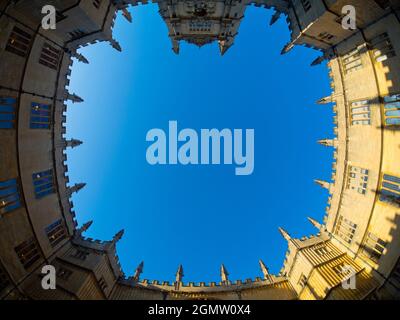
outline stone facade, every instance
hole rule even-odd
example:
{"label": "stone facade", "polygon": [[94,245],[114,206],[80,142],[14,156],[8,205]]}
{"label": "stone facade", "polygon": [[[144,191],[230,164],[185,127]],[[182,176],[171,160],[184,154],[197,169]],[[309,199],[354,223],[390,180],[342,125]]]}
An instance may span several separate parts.
{"label": "stone facade", "polygon": [[[70,195],[84,188],[84,183],[70,186],[65,148],[79,146],[80,140],[65,141],[66,101],[82,102],[81,98],[67,90],[74,58],[80,63],[87,63],[87,59],[77,52],[78,48],[101,41],[108,41],[117,51],[122,49],[111,33],[118,10],[131,21],[127,6],[147,3],[133,0],[28,0],[14,1],[0,0],[0,277],[0,297],[4,299],[315,299],[384,299],[400,297],[400,217],[400,132],[400,2],[392,0],[219,0],[211,1],[157,0],[161,15],[166,22],[174,51],[179,53],[179,40],[201,45],[218,40],[222,55],[232,45],[247,6],[252,5],[275,9],[271,24],[281,15],[286,16],[292,37],[281,53],[287,53],[295,45],[304,45],[318,50],[321,56],[311,64],[327,60],[333,94],[320,100],[320,104],[330,104],[334,111],[334,137],[320,140],[321,145],[334,148],[334,161],[331,181],[315,181],[330,193],[324,223],[309,219],[319,231],[316,235],[294,240],[284,229],[279,230],[288,243],[288,251],[280,275],[271,275],[262,260],[260,266],[264,277],[232,282],[225,267],[221,267],[221,283],[183,283],[183,268],[179,267],[175,283],[140,280],[143,264],[138,266],[134,276],[127,278],[120,267],[116,251],[116,244],[124,234],[121,230],[109,241],[92,240],[82,236],[91,223],[77,227]],[[51,3],[57,8],[57,30],[41,29],[41,7]],[[55,265],[57,272],[57,290],[43,290],[41,286],[41,267],[48,264]],[[357,30],[344,30],[341,24],[343,5],[352,4],[357,11]],[[350,267],[355,273],[357,290],[343,289],[344,267]]]}

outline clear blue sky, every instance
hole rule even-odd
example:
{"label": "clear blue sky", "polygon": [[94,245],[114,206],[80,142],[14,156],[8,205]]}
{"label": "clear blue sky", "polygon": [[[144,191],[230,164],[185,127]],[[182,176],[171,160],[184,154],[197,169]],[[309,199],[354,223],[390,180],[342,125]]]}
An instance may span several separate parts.
{"label": "clear blue sky", "polygon": [[[156,4],[131,9],[134,19],[132,25],[119,16],[113,35],[121,44],[123,53],[116,52],[107,42],[81,49],[91,64],[74,63],[70,89],[85,99],[85,103],[69,105],[67,136],[82,139],[85,144],[68,152],[70,182],[87,182],[87,187],[73,198],[79,224],[94,219],[94,223],[86,235],[98,239],[110,239],[120,229],[125,228],[125,235],[118,245],[118,252],[125,273],[130,276],[141,261],[145,262],[143,278],[173,281],[179,263],[184,265],[185,281],[219,281],[219,265],[224,262],[232,280],[261,276],[257,260],[261,257],[273,273],[278,273],[282,265],[287,246],[277,229],[281,225],[293,235],[299,237],[317,232],[306,220],[307,216],[323,219],[328,193],[313,183],[314,178],[330,179],[333,150],[317,145],[316,140],[333,136],[331,107],[316,105],[315,100],[330,94],[326,65],[309,67],[319,53],[301,46],[284,56],[280,56],[281,49],[289,39],[289,32],[283,18],[273,27],[268,27],[271,11],[253,7],[248,8],[234,46],[221,58],[216,43],[200,49],[183,43],[179,57],[172,52],[166,26],[158,14]],[[255,170],[251,176],[234,176],[234,166],[150,166],[146,161],[146,132],[153,128],[167,129],[169,120],[177,120],[180,128],[232,128],[255,128]]]}

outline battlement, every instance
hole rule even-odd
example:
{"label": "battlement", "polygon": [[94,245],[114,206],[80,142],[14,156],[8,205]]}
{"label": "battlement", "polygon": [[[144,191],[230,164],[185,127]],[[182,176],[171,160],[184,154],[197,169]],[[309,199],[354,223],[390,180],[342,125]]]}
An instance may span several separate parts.
{"label": "battlement", "polygon": [[232,291],[254,288],[269,286],[287,281],[285,277],[271,275],[270,279],[264,280],[259,277],[252,279],[230,281],[226,284],[221,282],[197,282],[199,283],[191,282],[186,283],[184,282],[179,282],[179,289],[177,289],[177,283],[171,283],[167,281],[163,281],[144,279],[137,282],[131,278],[124,278],[119,280],[118,283],[126,286],[144,288],[154,289],[171,292],[177,291],[186,292],[201,292],[206,289],[209,292]]}

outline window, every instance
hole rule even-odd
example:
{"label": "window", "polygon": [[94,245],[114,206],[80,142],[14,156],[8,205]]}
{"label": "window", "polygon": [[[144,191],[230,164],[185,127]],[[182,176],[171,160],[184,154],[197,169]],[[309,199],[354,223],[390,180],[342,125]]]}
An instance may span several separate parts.
{"label": "window", "polygon": [[57,277],[65,281],[68,281],[73,272],[70,270],[63,267],[60,267],[57,272]]}
{"label": "window", "polygon": [[190,32],[210,32],[211,30],[212,23],[210,21],[194,20],[189,23],[189,28]]}
{"label": "window", "polygon": [[350,244],[352,243],[357,226],[357,225],[342,216],[339,216],[338,222],[336,227],[335,230],[335,234],[345,241],[346,242]]}
{"label": "window", "polygon": [[44,43],[41,54],[39,59],[39,63],[54,70],[57,70],[60,61],[61,55],[61,50],[55,48],[47,43]]}
{"label": "window", "polygon": [[32,39],[32,35],[15,26],[13,29],[9,38],[6,46],[6,50],[15,54],[22,57],[26,57],[30,48],[31,43]]}
{"label": "window", "polygon": [[101,277],[99,281],[100,288],[104,291],[106,289],[107,289],[108,286],[104,278],[105,277]]}
{"label": "window", "polygon": [[61,219],[60,219],[48,226],[45,230],[48,238],[52,247],[54,247],[64,239],[67,237],[66,230],[64,224],[63,224]]}
{"label": "window", "polygon": [[89,254],[89,252],[77,249],[73,255],[71,256],[73,257],[83,261],[86,260],[86,259]]}
{"label": "window", "polygon": [[350,189],[355,190],[359,193],[365,195],[367,190],[368,180],[369,170],[358,167],[353,166],[349,166],[348,173],[347,185],[347,189]]}
{"label": "window", "polygon": [[351,103],[350,106],[350,121],[351,125],[370,125],[371,123],[371,115],[370,102],[367,100],[363,100],[361,101],[356,101]]}
{"label": "window", "polygon": [[40,199],[52,193],[55,193],[54,181],[53,176],[53,171],[51,168],[50,170],[32,174],[34,189],[36,199]]}
{"label": "window", "polygon": [[306,286],[307,282],[307,278],[303,273],[300,277],[300,278],[298,282],[298,283],[303,289]]}
{"label": "window", "polygon": [[334,39],[335,37],[335,36],[326,32],[323,32],[318,35],[318,37],[319,39],[324,41],[328,41],[328,42]]}
{"label": "window", "polygon": [[397,94],[393,95],[384,97],[384,99],[385,125],[389,126],[394,125],[400,125],[400,94]]}
{"label": "window", "polygon": [[386,247],[387,243],[370,232],[368,232],[367,237],[362,247],[362,250],[363,254],[370,258],[373,261],[377,263],[382,255]]}
{"label": "window", "polygon": [[312,6],[309,0],[301,0],[301,3],[305,12],[308,12],[311,8]]}
{"label": "window", "polygon": [[380,200],[384,202],[386,202],[400,204],[400,178],[391,175],[385,174],[383,176],[380,195]]}
{"label": "window", "polygon": [[336,274],[341,275],[342,275],[342,274],[344,270],[344,263],[341,263],[337,265],[332,268],[335,272]]}
{"label": "window", "polygon": [[343,56],[342,56],[341,60],[343,65],[344,70],[346,74],[359,70],[362,68],[362,63],[361,56],[359,48],[355,49],[349,53]]}
{"label": "window", "polygon": [[379,35],[371,40],[370,43],[373,49],[374,49],[373,54],[374,57],[376,62],[381,62],[387,60],[388,58],[395,57],[396,53],[389,37],[387,33],[386,32]]}
{"label": "window", "polygon": [[98,10],[101,4],[101,0],[93,0],[93,4]]}
{"label": "window", "polygon": [[32,103],[31,105],[31,109],[30,128],[33,129],[50,129],[51,115],[51,109],[50,105],[34,103]]}
{"label": "window", "polygon": [[332,268],[335,273],[340,276],[346,276],[355,271],[352,266],[348,265],[343,264],[345,263],[340,263]]}
{"label": "window", "polygon": [[317,254],[317,255],[321,257],[329,253],[329,250],[325,247],[319,247],[321,248],[316,248],[315,251]]}
{"label": "window", "polygon": [[40,254],[35,240],[33,237],[25,241],[16,247],[15,246],[15,251],[20,261],[24,267],[26,269],[27,269],[35,263],[40,258]]}
{"label": "window", "polygon": [[15,128],[16,104],[16,100],[15,98],[7,97],[0,97],[0,129],[10,129]]}
{"label": "window", "polygon": [[18,184],[17,179],[11,179],[9,180],[0,182],[0,214],[3,214],[14,210],[20,207],[21,207],[20,191],[19,188]]}

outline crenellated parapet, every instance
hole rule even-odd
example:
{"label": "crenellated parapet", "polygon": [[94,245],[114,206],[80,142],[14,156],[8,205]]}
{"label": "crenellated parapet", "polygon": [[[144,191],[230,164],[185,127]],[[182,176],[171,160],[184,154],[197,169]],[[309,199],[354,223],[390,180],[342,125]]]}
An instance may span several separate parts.
{"label": "crenellated parapet", "polygon": [[177,291],[175,283],[170,283],[166,281],[161,282],[156,280],[149,280],[145,279],[139,282],[132,282],[132,279],[123,279],[119,280],[113,295],[112,299],[129,299],[129,297],[147,293],[148,296],[153,297],[158,293],[162,294],[163,299],[198,299],[202,298],[233,299],[283,299],[290,300],[296,298],[294,290],[291,287],[286,278],[277,276],[272,276],[267,280],[263,280],[259,277],[255,279],[238,280],[227,285],[221,282],[220,283],[212,282],[208,283],[202,282],[196,283],[192,282],[186,283],[182,282]]}

